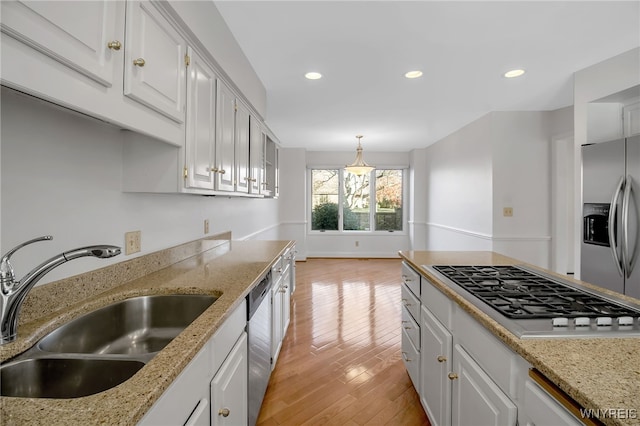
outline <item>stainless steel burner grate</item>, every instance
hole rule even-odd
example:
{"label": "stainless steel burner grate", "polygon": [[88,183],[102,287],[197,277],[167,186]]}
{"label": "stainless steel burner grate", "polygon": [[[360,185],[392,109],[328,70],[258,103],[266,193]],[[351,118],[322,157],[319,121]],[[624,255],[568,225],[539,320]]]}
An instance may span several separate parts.
{"label": "stainless steel burner grate", "polygon": [[434,269],[510,319],[527,319],[565,317],[569,318],[584,317],[592,318],[606,316],[620,317],[625,316],[638,316],[640,312],[606,299],[535,274],[515,266],[433,266]]}

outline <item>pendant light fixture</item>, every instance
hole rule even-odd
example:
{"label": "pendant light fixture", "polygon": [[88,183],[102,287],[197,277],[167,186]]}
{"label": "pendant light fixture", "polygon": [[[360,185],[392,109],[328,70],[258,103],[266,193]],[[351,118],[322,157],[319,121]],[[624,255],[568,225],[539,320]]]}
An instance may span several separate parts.
{"label": "pendant light fixture", "polygon": [[356,137],[358,140],[358,145],[355,160],[353,164],[345,166],[345,170],[358,176],[366,174],[370,172],[376,168],[371,166],[364,162],[363,158],[361,142],[362,135],[357,135]]}

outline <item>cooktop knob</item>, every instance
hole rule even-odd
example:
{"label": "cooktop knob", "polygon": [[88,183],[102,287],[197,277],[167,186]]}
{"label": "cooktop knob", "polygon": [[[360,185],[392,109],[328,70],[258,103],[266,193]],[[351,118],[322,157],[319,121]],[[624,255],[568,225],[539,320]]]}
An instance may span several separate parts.
{"label": "cooktop knob", "polygon": [[554,318],[552,319],[552,323],[553,327],[568,327],[568,318],[558,317],[559,318]]}
{"label": "cooktop knob", "polygon": [[611,326],[612,324],[612,318],[610,317],[598,317],[596,320],[596,325],[599,326]]}
{"label": "cooktop knob", "polygon": [[586,327],[590,326],[590,318],[586,317],[578,317],[574,319],[574,323],[576,327]]}
{"label": "cooktop knob", "polygon": [[633,325],[633,317],[627,316],[623,316],[625,317],[619,317],[617,318],[619,327],[620,326],[629,326]]}

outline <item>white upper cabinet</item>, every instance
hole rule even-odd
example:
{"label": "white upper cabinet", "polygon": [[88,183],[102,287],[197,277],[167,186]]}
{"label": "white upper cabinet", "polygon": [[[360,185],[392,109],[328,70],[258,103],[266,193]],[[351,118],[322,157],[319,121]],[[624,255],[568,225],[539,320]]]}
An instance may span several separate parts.
{"label": "white upper cabinet", "polygon": [[258,194],[262,193],[262,184],[264,169],[264,146],[265,134],[262,128],[260,121],[251,116],[250,119],[250,135],[249,158],[250,180],[249,192],[252,194]]}
{"label": "white upper cabinet", "polygon": [[216,190],[223,191],[234,191],[235,169],[235,114],[236,98],[234,94],[226,84],[219,79],[217,82],[217,98],[216,131],[217,135],[216,140]]}
{"label": "white upper cabinet", "polygon": [[62,2],[40,1],[25,1],[3,0],[1,4],[2,30],[8,34],[42,53],[98,82],[105,87],[111,87],[113,83],[115,61],[110,60],[112,55],[123,54],[124,34],[124,2],[108,0],[98,1],[66,1]]}
{"label": "white upper cabinet", "polygon": [[249,110],[242,102],[236,101],[237,109],[235,119],[235,152],[236,174],[236,180],[235,191],[249,194],[250,179],[249,160],[250,136],[250,117]]}
{"label": "white upper cabinet", "polygon": [[191,188],[214,189],[215,139],[216,95],[216,75],[212,69],[196,52],[189,48],[190,65],[188,67],[187,94],[187,117],[185,155],[187,173],[186,180],[186,186]]}
{"label": "white upper cabinet", "polygon": [[127,6],[126,45],[125,51],[124,94],[165,115],[178,123],[183,123],[185,114],[185,93],[186,53],[187,45],[185,40],[171,24],[163,17],[155,6],[150,1],[129,1]]}

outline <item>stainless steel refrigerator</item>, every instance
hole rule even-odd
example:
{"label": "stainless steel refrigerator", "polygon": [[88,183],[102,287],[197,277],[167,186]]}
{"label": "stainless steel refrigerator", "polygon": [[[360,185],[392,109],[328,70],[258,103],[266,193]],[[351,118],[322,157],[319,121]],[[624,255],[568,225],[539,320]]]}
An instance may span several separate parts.
{"label": "stainless steel refrigerator", "polygon": [[581,248],[581,280],[640,299],[640,267],[636,264],[640,253],[640,135],[608,142],[586,145],[582,146],[583,176],[583,228]]}

